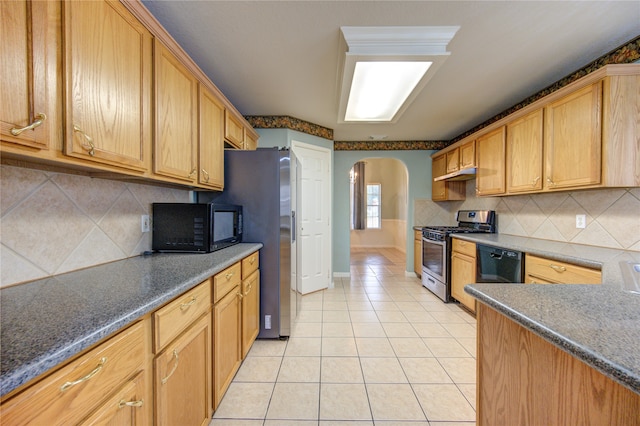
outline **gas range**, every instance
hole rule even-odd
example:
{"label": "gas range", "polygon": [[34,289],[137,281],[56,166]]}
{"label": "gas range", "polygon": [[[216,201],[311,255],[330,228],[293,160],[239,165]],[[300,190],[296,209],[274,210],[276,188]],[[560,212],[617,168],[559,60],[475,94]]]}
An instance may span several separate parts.
{"label": "gas range", "polygon": [[485,233],[494,233],[496,229],[496,215],[494,210],[459,210],[456,216],[458,226],[425,226],[422,230],[422,284],[445,302],[449,302],[451,298],[450,293],[450,282],[451,272],[450,268],[451,250],[451,235],[456,234]]}

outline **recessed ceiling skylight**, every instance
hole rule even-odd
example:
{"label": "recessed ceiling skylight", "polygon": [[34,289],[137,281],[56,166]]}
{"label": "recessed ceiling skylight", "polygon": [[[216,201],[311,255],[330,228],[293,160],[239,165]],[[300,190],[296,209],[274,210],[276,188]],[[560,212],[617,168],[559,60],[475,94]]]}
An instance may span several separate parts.
{"label": "recessed ceiling skylight", "polygon": [[345,53],[342,63],[342,78],[339,95],[339,122],[395,122],[418,94],[449,54],[446,50],[447,45],[460,27],[342,27],[341,30],[346,44]]}

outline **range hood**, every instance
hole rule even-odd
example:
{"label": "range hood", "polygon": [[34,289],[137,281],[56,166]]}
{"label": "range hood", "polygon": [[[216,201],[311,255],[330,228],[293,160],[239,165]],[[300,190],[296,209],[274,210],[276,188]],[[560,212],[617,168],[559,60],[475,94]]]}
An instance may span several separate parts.
{"label": "range hood", "polygon": [[474,179],[476,176],[476,167],[472,168],[468,168],[460,170],[444,175],[437,177],[432,180],[437,181],[460,181]]}

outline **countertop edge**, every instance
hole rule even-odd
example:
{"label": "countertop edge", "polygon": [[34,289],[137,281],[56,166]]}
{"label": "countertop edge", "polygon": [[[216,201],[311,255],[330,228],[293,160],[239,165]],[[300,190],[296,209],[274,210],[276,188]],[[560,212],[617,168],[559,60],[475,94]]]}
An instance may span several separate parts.
{"label": "countertop edge", "polygon": [[512,320],[565,352],[597,370],[606,376],[633,391],[640,394],[640,378],[635,376],[631,371],[586,348],[563,335],[533,320],[522,313],[508,306],[471,285],[464,286],[464,291],[489,307],[505,315]]}
{"label": "countertop edge", "polygon": [[[89,332],[67,342],[62,343],[63,347],[52,353],[47,353],[17,367],[12,371],[4,373],[0,376],[0,398],[4,396],[66,362],[84,350],[109,337],[139,320],[145,315],[151,312],[196,286],[205,280],[252,253],[263,248],[263,243],[242,243],[241,247],[236,246],[236,250],[241,250],[223,261],[208,268],[193,274],[187,279],[178,283],[168,291],[163,292],[146,304],[133,309],[105,324],[97,326]],[[64,275],[72,274],[77,271],[73,271]],[[198,257],[203,254],[193,254]]]}

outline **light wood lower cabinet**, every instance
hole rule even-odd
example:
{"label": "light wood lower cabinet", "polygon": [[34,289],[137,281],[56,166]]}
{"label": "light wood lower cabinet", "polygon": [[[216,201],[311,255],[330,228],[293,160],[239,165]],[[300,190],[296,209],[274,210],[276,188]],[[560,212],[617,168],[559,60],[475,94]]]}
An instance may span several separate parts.
{"label": "light wood lower cabinet", "polygon": [[414,230],[414,273],[419,277],[421,277],[422,271],[422,232],[420,231]]}
{"label": "light wood lower cabinet", "polygon": [[260,281],[259,260],[258,252],[256,252],[242,260],[242,337],[242,360],[246,357],[260,330]]}
{"label": "light wood lower cabinet", "polygon": [[214,364],[213,379],[214,386],[213,393],[213,406],[215,411],[240,365],[242,360],[241,351],[241,320],[240,283],[240,276],[238,275],[234,286],[230,288],[227,294],[222,295],[220,299],[215,301],[213,312],[214,336],[213,340]]}
{"label": "light wood lower cabinet", "polygon": [[451,275],[451,295],[468,309],[472,312],[476,312],[476,301],[474,297],[464,292],[464,285],[476,283],[476,247],[475,243],[460,240],[453,237],[452,242]]}
{"label": "light wood lower cabinet", "polygon": [[164,425],[171,426],[208,425],[212,416],[211,377],[211,314],[207,313],[199,319],[174,341],[167,346],[154,360],[155,379],[155,421],[157,425]]}
{"label": "light wood lower cabinet", "polygon": [[639,420],[640,395],[615,382],[601,373],[538,336],[486,305],[479,302],[477,316],[478,339],[477,394],[477,426],[502,425],[637,425]]}
{"label": "light wood lower cabinet", "polygon": [[[152,399],[145,382],[150,335],[150,325],[148,319],[136,323],[60,369],[54,372],[2,404],[0,411],[1,424],[12,425],[30,424],[35,425],[61,425],[78,424],[84,419],[125,418],[140,424],[148,424],[151,417]],[[115,398],[125,403],[123,409],[117,409],[112,405]]]}
{"label": "light wood lower cabinet", "polygon": [[530,284],[601,284],[602,280],[602,276],[601,271],[572,264],[544,258],[528,254],[525,254],[525,283]]}
{"label": "light wood lower cabinet", "polygon": [[212,414],[212,389],[211,374],[212,358],[211,341],[212,337],[211,312],[211,280],[210,278],[153,313],[154,334],[154,380],[155,422],[159,425],[207,425]]}
{"label": "light wood lower cabinet", "polygon": [[145,394],[144,383],[146,379],[145,372],[141,372],[124,385],[86,419],[82,423],[82,425],[91,425],[144,426],[152,423],[147,416],[149,410],[140,409],[146,404],[150,406],[151,402],[148,398],[145,401]]}

